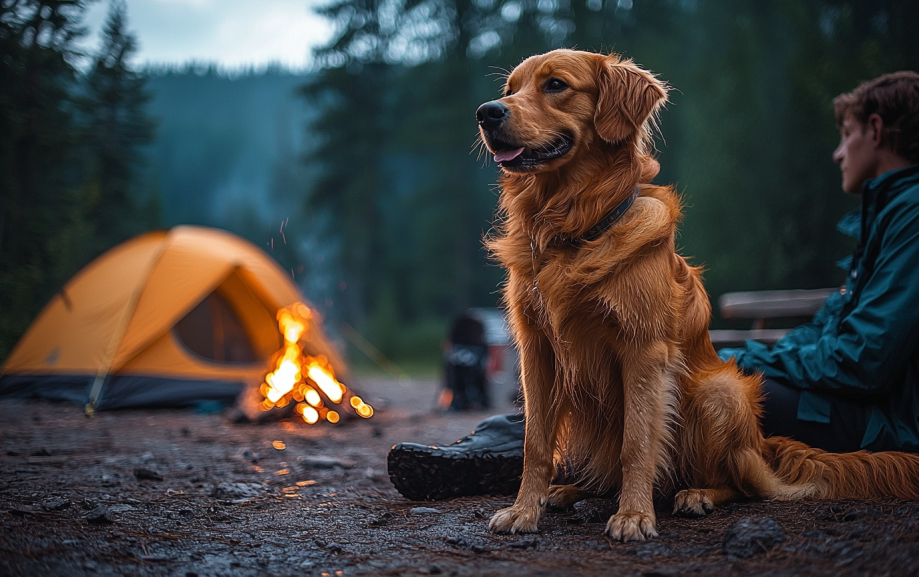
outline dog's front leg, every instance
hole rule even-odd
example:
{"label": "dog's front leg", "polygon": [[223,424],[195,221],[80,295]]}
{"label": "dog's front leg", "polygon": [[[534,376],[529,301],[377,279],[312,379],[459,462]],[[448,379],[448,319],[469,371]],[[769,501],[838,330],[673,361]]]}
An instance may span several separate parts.
{"label": "dog's front leg", "polygon": [[490,520],[489,529],[496,532],[509,533],[532,533],[537,531],[537,523],[545,510],[548,498],[549,484],[555,473],[553,458],[557,423],[557,410],[552,403],[552,391],[555,375],[552,349],[544,335],[534,330],[518,331],[518,342],[521,364],[521,373],[525,402],[526,424],[524,446],[524,465],[520,490],[513,506],[498,511]]}
{"label": "dog's front leg", "polygon": [[665,463],[665,436],[675,393],[675,382],[667,362],[668,355],[666,344],[643,347],[642,352],[629,355],[627,360],[623,362],[624,422],[621,456],[622,474],[622,487],[618,512],[610,518],[605,531],[611,538],[623,541],[639,541],[658,536],[655,529],[656,521],[653,505],[653,489],[658,467]]}

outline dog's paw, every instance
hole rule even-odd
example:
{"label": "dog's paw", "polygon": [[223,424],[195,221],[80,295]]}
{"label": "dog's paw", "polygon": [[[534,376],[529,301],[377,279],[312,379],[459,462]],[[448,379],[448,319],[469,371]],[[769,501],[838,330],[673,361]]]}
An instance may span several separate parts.
{"label": "dog's paw", "polygon": [[688,489],[679,492],[675,498],[673,513],[690,517],[703,517],[711,513],[715,508],[712,500],[706,491],[697,489]]}
{"label": "dog's paw", "polygon": [[574,485],[557,485],[550,487],[547,502],[548,509],[558,509],[562,510],[569,509],[576,503],[585,499],[585,492],[581,489]]}
{"label": "dog's paw", "polygon": [[499,510],[492,518],[489,523],[489,530],[498,533],[536,533],[540,512],[538,508],[526,507],[515,505],[514,506]]}
{"label": "dog's paw", "polygon": [[605,532],[612,539],[624,542],[635,541],[642,541],[659,536],[655,529],[655,517],[651,514],[629,511],[617,513],[611,517],[607,524]]}

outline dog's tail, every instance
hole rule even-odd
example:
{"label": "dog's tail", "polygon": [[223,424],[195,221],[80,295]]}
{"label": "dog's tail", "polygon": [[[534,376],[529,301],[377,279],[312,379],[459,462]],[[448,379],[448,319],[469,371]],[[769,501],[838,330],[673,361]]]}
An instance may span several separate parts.
{"label": "dog's tail", "polygon": [[785,437],[769,437],[763,441],[763,457],[776,473],[784,482],[794,485],[810,484],[816,489],[812,497],[822,499],[866,499],[888,497],[910,500],[919,500],[919,455],[895,452],[872,453],[865,451],[843,454],[828,453]]}

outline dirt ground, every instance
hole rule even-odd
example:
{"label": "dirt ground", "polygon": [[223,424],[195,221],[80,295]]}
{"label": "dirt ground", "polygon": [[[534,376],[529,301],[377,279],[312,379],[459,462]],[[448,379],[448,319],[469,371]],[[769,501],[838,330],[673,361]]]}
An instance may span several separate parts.
{"label": "dirt ground", "polygon": [[644,575],[919,575],[919,502],[863,502],[741,503],[722,507],[703,520],[672,517],[663,505],[658,513],[660,538],[645,543],[613,544],[603,537],[604,522],[616,504],[602,499],[579,504],[574,510],[547,514],[537,535],[492,535],[486,530],[489,516],[512,501],[512,496],[483,496],[428,503],[410,502],[394,491],[386,472],[386,454],[397,442],[449,442],[469,433],[485,413],[441,415],[432,411],[435,383],[365,379],[354,386],[377,410],[373,418],[312,427],[290,422],[237,426],[220,414],[202,414],[189,410],[149,410],[100,413],[90,421],[76,406],[22,401],[0,401],[0,575],[163,575],[175,576],[325,575]]}

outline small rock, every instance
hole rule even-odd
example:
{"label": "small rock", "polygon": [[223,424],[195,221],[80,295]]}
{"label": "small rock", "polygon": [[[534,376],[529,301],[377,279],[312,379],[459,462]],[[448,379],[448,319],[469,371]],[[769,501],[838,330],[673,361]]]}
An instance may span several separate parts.
{"label": "small rock", "polygon": [[152,452],[146,452],[139,457],[140,462],[145,464],[156,459]]}
{"label": "small rock", "polygon": [[437,575],[442,573],[442,569],[435,565],[431,565],[427,572],[431,575]]}
{"label": "small rock", "polygon": [[19,456],[23,454],[19,451],[13,450],[7,450],[6,454],[9,456]]}
{"label": "small rock", "polygon": [[261,485],[254,483],[243,483],[221,483],[212,490],[211,497],[218,498],[237,497],[235,498],[254,497],[259,496],[263,490]]}
{"label": "small rock", "polygon": [[54,498],[44,501],[41,505],[42,508],[48,511],[60,511],[65,509],[71,506],[72,502],[68,499],[60,498]]}
{"label": "small rock", "polygon": [[315,564],[314,562],[308,560],[304,560],[299,564],[299,568],[304,569],[308,569],[312,568]]}
{"label": "small rock", "polygon": [[85,518],[90,524],[113,524],[113,519],[109,509],[103,505],[99,505],[87,514]]}
{"label": "small rock", "polygon": [[163,477],[155,471],[145,467],[139,467],[134,470],[134,475],[139,481],[142,480],[163,481]]}
{"label": "small rock", "polygon": [[744,517],[730,525],[726,530],[722,545],[723,553],[743,558],[748,558],[768,552],[772,547],[787,540],[788,536],[773,518],[762,518]]}
{"label": "small rock", "polygon": [[348,459],[341,459],[329,456],[317,455],[298,458],[303,467],[313,469],[332,469],[337,467],[345,469],[350,469],[354,467],[356,463]]}
{"label": "small rock", "polygon": [[334,553],[341,553],[343,550],[343,546],[337,543],[333,542],[331,543],[327,544],[326,549]]}
{"label": "small rock", "polygon": [[373,518],[368,522],[368,526],[373,527],[381,527],[387,525],[392,519],[394,515],[390,512],[383,512],[383,513],[377,517]]}
{"label": "small rock", "polygon": [[31,456],[51,456],[51,453],[45,448],[43,447],[36,450],[31,453]]}
{"label": "small rock", "polygon": [[441,514],[441,511],[437,509],[428,507],[416,507],[409,510],[409,515],[414,516],[421,516],[426,515]]}
{"label": "small rock", "polygon": [[247,449],[242,453],[242,457],[253,462],[256,462],[262,458],[260,454]]}

